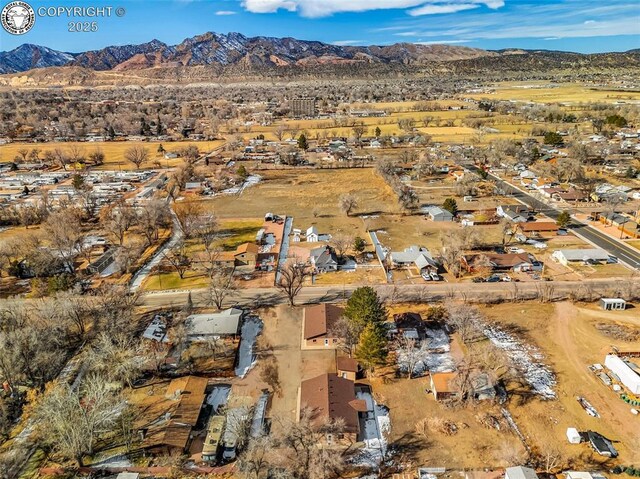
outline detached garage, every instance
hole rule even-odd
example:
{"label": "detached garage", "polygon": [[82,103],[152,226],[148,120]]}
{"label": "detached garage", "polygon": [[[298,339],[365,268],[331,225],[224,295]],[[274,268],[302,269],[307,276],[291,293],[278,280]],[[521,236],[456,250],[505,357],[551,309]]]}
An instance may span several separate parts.
{"label": "detached garage", "polygon": [[637,365],[616,355],[611,354],[606,356],[604,365],[617,376],[625,387],[634,395],[640,395],[640,371]]}

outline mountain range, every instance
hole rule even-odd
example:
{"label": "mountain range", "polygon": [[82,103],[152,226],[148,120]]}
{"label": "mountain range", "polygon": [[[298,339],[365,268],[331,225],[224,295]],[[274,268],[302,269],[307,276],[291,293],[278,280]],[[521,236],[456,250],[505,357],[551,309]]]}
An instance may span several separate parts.
{"label": "mountain range", "polygon": [[[399,43],[382,46],[343,46],[313,41],[298,40],[293,38],[247,37],[239,33],[220,34],[209,32],[186,39],[178,45],[168,45],[158,40],[136,45],[110,46],[102,49],[75,53],[57,51],[43,46],[24,44],[10,51],[0,52],[0,74],[10,74],[51,67],[75,67],[68,70],[85,77],[93,72],[111,71],[120,72],[147,70],[146,76],[163,76],[166,72],[184,71],[189,67],[212,68],[218,73],[226,71],[247,72],[263,70],[288,71],[279,67],[294,67],[297,72],[316,67],[335,68],[341,65],[349,69],[379,69],[389,71],[422,68],[453,72],[474,71],[478,68],[487,72],[502,71],[521,71],[527,68],[545,69],[602,68],[640,68],[640,51],[634,50],[622,53],[584,54],[550,51],[532,51],[513,49],[494,51],[452,45]],[[60,75],[55,69],[52,75]]]}
{"label": "mountain range", "polygon": [[205,65],[242,65],[249,67],[358,63],[369,64],[375,63],[413,65],[421,65],[428,62],[456,60],[499,55],[494,52],[460,46],[401,43],[385,46],[341,46],[314,41],[305,41],[292,38],[256,37],[247,37],[239,33],[220,34],[210,32],[186,39],[178,45],[171,46],[157,40],[137,45],[110,46],[102,49],[78,53],[60,52],[42,46],[25,44],[7,52],[0,52],[0,74],[26,71],[31,69],[58,66],[76,66],[98,71],[112,70],[121,71],[160,67],[175,67]]}

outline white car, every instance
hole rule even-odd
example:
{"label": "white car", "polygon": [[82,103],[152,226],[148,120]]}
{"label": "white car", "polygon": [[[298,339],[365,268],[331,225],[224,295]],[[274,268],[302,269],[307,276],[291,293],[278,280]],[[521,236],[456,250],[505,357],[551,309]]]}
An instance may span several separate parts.
{"label": "white car", "polygon": [[431,279],[435,281],[439,281],[440,279],[439,275],[436,273],[432,272],[431,274],[430,272]]}
{"label": "white car", "polygon": [[431,277],[429,274],[430,273],[422,273],[421,275],[424,280],[427,281],[431,281],[432,278]]}

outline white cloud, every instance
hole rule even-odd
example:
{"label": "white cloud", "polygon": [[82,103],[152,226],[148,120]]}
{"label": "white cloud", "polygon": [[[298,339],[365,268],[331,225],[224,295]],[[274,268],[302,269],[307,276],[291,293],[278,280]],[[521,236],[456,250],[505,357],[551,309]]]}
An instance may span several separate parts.
{"label": "white cloud", "polygon": [[363,44],[365,40],[338,40],[340,41],[336,41],[332,42],[333,45],[340,46],[346,46]]}
{"label": "white cloud", "polygon": [[[331,15],[336,13],[357,12],[385,9],[415,9],[408,12],[413,16],[437,13],[451,13],[478,7],[482,5],[492,9],[497,9],[505,5],[504,0],[242,0],[241,4],[247,10],[254,13],[273,13],[279,10],[284,10],[292,12],[298,12],[305,17],[322,17]],[[426,13],[418,13],[422,10]]]}
{"label": "white cloud", "polygon": [[467,43],[470,41],[466,40],[434,40],[432,41],[424,41],[414,42],[415,44],[422,45],[429,45],[448,44],[458,44]]}
{"label": "white cloud", "polygon": [[597,22],[594,20],[588,20],[584,21],[584,24],[587,25],[591,24],[595,24]]}
{"label": "white cloud", "polygon": [[475,4],[444,4],[440,5],[427,5],[408,11],[409,15],[414,16],[445,14],[451,13],[478,8],[481,5]]}
{"label": "white cloud", "polygon": [[227,10],[219,10],[215,12],[215,15],[220,16],[225,16],[234,15],[238,12]]}

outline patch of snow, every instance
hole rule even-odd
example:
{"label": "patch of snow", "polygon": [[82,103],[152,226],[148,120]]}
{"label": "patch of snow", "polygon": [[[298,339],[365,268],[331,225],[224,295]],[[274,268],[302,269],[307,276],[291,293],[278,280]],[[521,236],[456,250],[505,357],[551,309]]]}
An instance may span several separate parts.
{"label": "patch of snow", "polygon": [[242,185],[236,186],[223,190],[217,194],[222,194],[226,195],[235,194],[240,195],[247,188],[253,186],[257,184],[261,181],[262,177],[258,175],[249,175],[245,180]]}
{"label": "patch of snow", "polygon": [[235,369],[235,375],[244,378],[256,361],[254,350],[256,340],[262,329],[262,323],[260,319],[252,316],[247,319],[242,326],[241,331],[241,339],[238,354],[238,363]]}
{"label": "patch of snow", "polygon": [[542,362],[544,358],[543,354],[534,346],[525,343],[494,325],[483,325],[483,332],[488,339],[497,347],[505,352],[513,362],[516,369],[522,374],[524,378],[531,386],[535,393],[546,399],[553,399],[557,396],[553,388],[556,384],[556,378],[554,373]]}
{"label": "patch of snow", "polygon": [[212,406],[212,414],[218,413],[219,408],[226,405],[230,393],[231,387],[224,385],[215,386],[212,391],[207,398],[206,403]]}
{"label": "patch of snow", "polygon": [[360,466],[366,466],[374,468],[378,467],[386,457],[388,444],[387,438],[391,428],[391,424],[388,409],[384,406],[377,404],[368,390],[358,389],[356,392],[356,398],[364,400],[367,406],[367,413],[361,420],[361,439],[366,446],[358,452],[353,461]]}
{"label": "patch of snow", "polygon": [[100,461],[93,464],[93,467],[117,467],[121,468],[132,467],[133,465],[129,459],[127,455],[120,454]]}
{"label": "patch of snow", "polygon": [[430,350],[435,351],[450,352],[450,342],[449,337],[447,333],[444,329],[440,328],[428,328],[426,331],[427,338],[425,340],[427,343]]}
{"label": "patch of snow", "polygon": [[423,375],[427,372],[450,372],[455,370],[455,361],[450,352],[449,335],[442,329],[432,329],[430,328],[426,330],[426,338],[411,351],[400,349],[396,350],[396,360],[398,368],[401,372],[408,372],[411,364],[414,363],[412,374],[414,376],[419,376]]}

